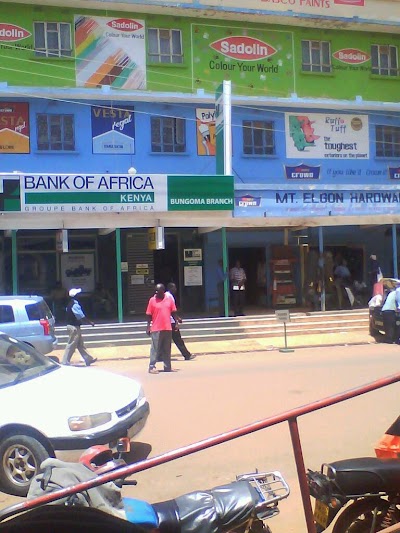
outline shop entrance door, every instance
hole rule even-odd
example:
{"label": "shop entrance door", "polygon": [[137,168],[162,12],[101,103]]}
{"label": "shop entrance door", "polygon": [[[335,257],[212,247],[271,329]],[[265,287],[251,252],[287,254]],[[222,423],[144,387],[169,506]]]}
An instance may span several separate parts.
{"label": "shop entrance door", "polygon": [[266,304],[265,300],[260,293],[261,290],[257,282],[257,272],[259,264],[263,261],[264,269],[266,269],[266,263],[265,248],[257,247],[252,247],[250,248],[229,248],[228,254],[229,258],[229,269],[235,266],[236,260],[240,260],[242,266],[245,271],[247,279],[246,288],[246,306],[262,307],[265,308]]}

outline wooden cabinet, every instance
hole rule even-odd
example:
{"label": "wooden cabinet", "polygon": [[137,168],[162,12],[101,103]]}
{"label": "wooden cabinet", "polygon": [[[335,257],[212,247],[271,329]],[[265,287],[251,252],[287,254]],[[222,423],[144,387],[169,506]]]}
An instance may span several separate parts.
{"label": "wooden cabinet", "polygon": [[271,274],[272,282],[271,286],[272,292],[272,303],[273,307],[284,306],[292,306],[296,305],[297,301],[296,288],[294,276],[294,271],[296,260],[294,259],[275,259],[270,261],[271,267]]}

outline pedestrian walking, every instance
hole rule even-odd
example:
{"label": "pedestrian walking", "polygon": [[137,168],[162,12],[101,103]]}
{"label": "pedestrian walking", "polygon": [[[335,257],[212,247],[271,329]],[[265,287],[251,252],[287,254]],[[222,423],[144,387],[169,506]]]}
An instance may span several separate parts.
{"label": "pedestrian walking", "polygon": [[92,357],[88,352],[84,344],[81,331],[81,325],[85,323],[91,324],[93,327],[95,324],[91,320],[86,317],[79,302],[75,299],[76,295],[80,293],[82,289],[80,288],[73,288],[69,290],[69,300],[66,309],[66,315],[67,329],[69,337],[62,359],[62,364],[69,365],[72,357],[76,349],[78,350],[86,365],[89,366],[97,361],[97,358]]}
{"label": "pedestrian walking", "polygon": [[396,312],[400,310],[400,283],[397,283],[395,288],[388,294],[382,308],[383,323],[384,327],[385,335],[385,341],[389,343],[399,343],[399,329],[396,325]]}
{"label": "pedestrian walking", "polygon": [[218,302],[218,310],[220,318],[225,316],[224,286],[224,282],[228,277],[228,272],[225,271],[223,267],[223,260],[219,258],[216,272],[217,280]]}
{"label": "pedestrian walking", "polygon": [[368,277],[369,287],[371,291],[373,291],[374,285],[381,280],[383,276],[382,273],[379,263],[375,254],[371,254],[370,257],[369,262]]}
{"label": "pedestrian walking", "polygon": [[147,321],[146,333],[151,337],[150,359],[148,372],[152,374],[158,374],[156,367],[157,361],[163,361],[164,365],[164,372],[171,372],[171,350],[172,334],[171,315],[177,322],[178,318],[174,299],[165,295],[165,286],[160,283],[156,285],[155,295],[150,298],[146,309]]}
{"label": "pedestrian walking", "polygon": [[234,267],[230,271],[230,278],[232,289],[232,301],[233,311],[235,316],[240,316],[245,315],[243,311],[245,300],[245,284],[247,280],[246,274],[244,270],[241,266],[240,260],[237,260]]}
{"label": "pedestrian walking", "polygon": [[[197,356],[190,353],[185,344],[180,332],[179,325],[183,322],[181,317],[177,315],[177,321],[171,314],[172,338],[173,341],[185,360],[192,360]],[[167,286],[166,296],[172,299],[176,307],[176,302],[175,295],[177,291],[176,283],[170,282]]]}

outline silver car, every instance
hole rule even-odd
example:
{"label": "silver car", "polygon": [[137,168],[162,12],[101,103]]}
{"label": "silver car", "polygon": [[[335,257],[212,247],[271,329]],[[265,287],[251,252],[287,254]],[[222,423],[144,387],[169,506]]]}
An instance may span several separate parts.
{"label": "silver car", "polygon": [[32,346],[44,354],[50,353],[57,345],[57,340],[54,329],[55,319],[43,297],[27,295],[25,296],[0,296],[0,331],[25,342]]}

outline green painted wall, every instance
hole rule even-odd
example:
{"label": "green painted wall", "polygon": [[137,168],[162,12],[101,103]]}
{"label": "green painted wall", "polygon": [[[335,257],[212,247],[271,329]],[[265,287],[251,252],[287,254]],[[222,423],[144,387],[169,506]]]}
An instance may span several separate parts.
{"label": "green painted wall", "polygon": [[[74,16],[79,15],[92,15],[97,17],[130,18],[144,20],[146,29],[150,27],[181,29],[183,34],[184,63],[177,65],[148,63],[146,71],[146,89],[153,91],[191,92],[200,89],[213,93],[224,78],[232,80],[232,94],[238,94],[286,97],[295,92],[301,97],[352,99],[358,94],[367,100],[399,101],[399,77],[385,77],[370,75],[370,60],[360,63],[351,64],[332,58],[333,72],[328,74],[304,73],[301,69],[301,39],[330,41],[332,55],[341,50],[358,50],[370,56],[372,44],[391,44],[399,47],[399,62],[400,58],[400,35],[366,33],[351,31],[331,31],[308,28],[271,26],[248,23],[244,26],[235,22],[129,13],[82,10],[14,4],[12,13],[8,3],[0,3],[0,21],[22,27],[33,33],[33,21],[68,22],[74,27]],[[10,86],[76,87],[75,59],[66,58],[52,59],[35,57],[33,50],[33,35],[16,42],[6,42],[2,36],[0,27],[0,82],[8,82]]]}

